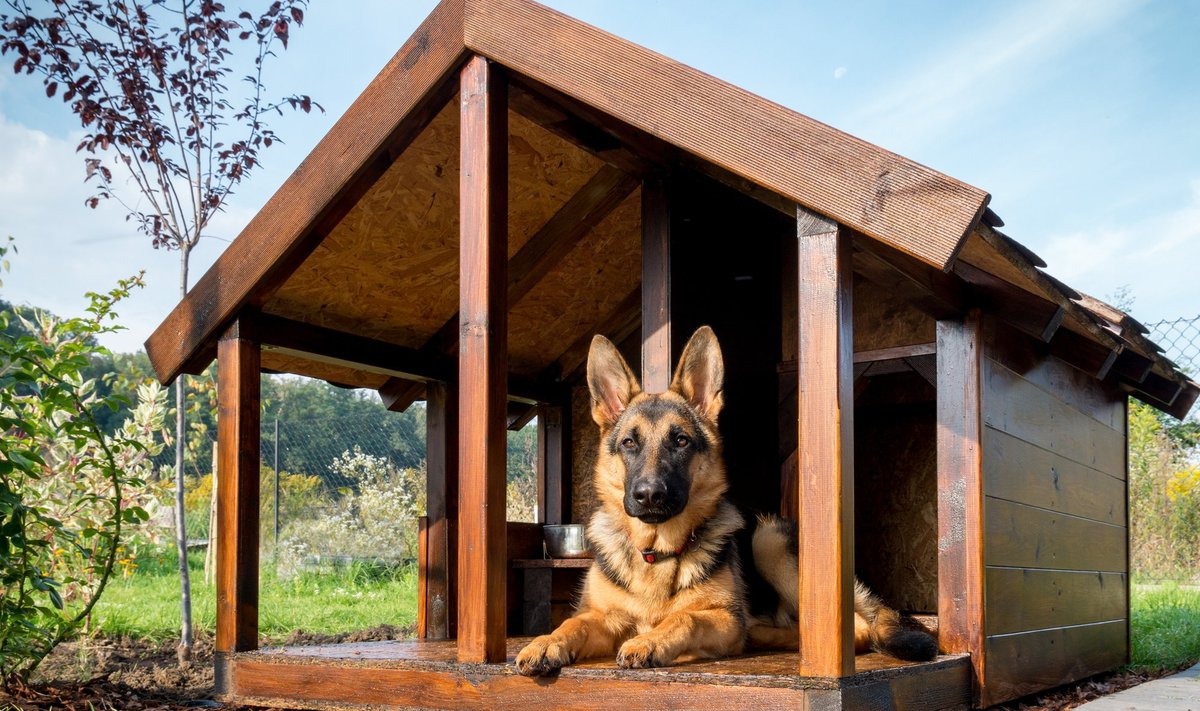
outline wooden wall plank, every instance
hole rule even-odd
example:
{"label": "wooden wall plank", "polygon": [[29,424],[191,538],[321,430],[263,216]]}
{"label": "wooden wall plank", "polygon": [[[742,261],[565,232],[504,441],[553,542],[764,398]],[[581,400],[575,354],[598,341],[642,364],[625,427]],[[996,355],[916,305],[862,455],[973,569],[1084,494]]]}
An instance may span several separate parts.
{"label": "wooden wall plank", "polygon": [[854,673],[853,630],[854,509],[853,410],[853,345],[851,252],[849,237],[834,224],[799,207],[797,213],[798,259],[798,331],[800,335],[797,364],[799,391],[798,413],[799,461],[799,511],[800,533],[799,598],[801,614],[800,675],[840,678]]}
{"label": "wooden wall plank", "polygon": [[458,393],[454,385],[433,381],[427,387],[426,422],[427,474],[427,555],[424,559],[425,567],[427,619],[426,639],[453,639],[456,630],[457,566],[456,528],[458,515]]}
{"label": "wooden wall plank", "polygon": [[454,84],[450,77],[464,56],[462,2],[451,0],[436,8],[269,201],[146,341],[146,350],[161,382],[170,382],[183,368],[202,369],[207,362],[190,362],[242,306],[266,297],[255,288],[277,286],[311,251],[379,175],[391,164],[393,158],[440,110],[453,93],[438,93],[438,87]]}
{"label": "wooden wall plank", "polygon": [[541,405],[538,414],[538,476],[541,483],[539,501],[541,521],[548,524],[560,524],[569,522],[571,510],[570,498],[571,486],[570,476],[571,466],[569,458],[570,448],[568,431],[569,419],[561,405]]}
{"label": "wooden wall plank", "polygon": [[986,496],[984,504],[985,536],[985,561],[986,565],[1049,569],[1126,572],[1127,528],[1045,510]]}
{"label": "wooden wall plank", "polygon": [[986,598],[988,602],[988,634],[993,635],[1127,619],[1127,576],[1123,573],[1110,573],[989,567],[986,571]]}
{"label": "wooden wall plank", "polygon": [[501,662],[505,655],[506,600],[505,521],[507,325],[507,115],[504,79],[500,68],[481,56],[471,57],[461,75],[462,134],[461,138],[460,239],[459,456],[459,538],[458,655],[462,662]]}
{"label": "wooden wall plank", "polygon": [[260,349],[258,343],[243,336],[240,321],[235,321],[218,342],[218,441],[217,564],[216,582],[217,590],[215,651],[223,653],[256,649],[258,645],[260,430]]}
{"label": "wooden wall plank", "polygon": [[809,118],[605,32],[526,0],[492,0],[466,4],[464,39],[469,48],[720,167],[829,216],[940,268],[947,264],[963,238],[982,213],[988,198],[986,193],[831,128]]}
{"label": "wooden wall plank", "polygon": [[642,388],[647,392],[665,392],[668,388],[672,377],[671,284],[671,209],[668,184],[662,175],[654,174],[644,179],[642,193],[642,364]]}
{"label": "wooden wall plank", "polygon": [[1126,523],[1125,482],[1000,431],[988,427],[984,439],[984,490],[989,496],[1122,526]]}
{"label": "wooden wall plank", "polygon": [[1126,662],[1124,641],[1128,624],[1121,620],[1094,624],[991,637],[987,638],[988,682],[982,702],[987,706],[1087,677],[1116,667]]}
{"label": "wooden wall plank", "polygon": [[976,698],[985,681],[983,547],[983,497],[982,420],[983,318],[978,309],[970,311],[962,320],[941,320],[937,322],[937,379],[938,586],[939,647],[943,653],[967,653],[971,654]]}
{"label": "wooden wall plank", "polygon": [[987,393],[984,415],[985,424],[1077,462],[1119,478],[1124,478],[1125,439],[1123,434],[1083,413],[993,360],[987,358],[984,376]]}

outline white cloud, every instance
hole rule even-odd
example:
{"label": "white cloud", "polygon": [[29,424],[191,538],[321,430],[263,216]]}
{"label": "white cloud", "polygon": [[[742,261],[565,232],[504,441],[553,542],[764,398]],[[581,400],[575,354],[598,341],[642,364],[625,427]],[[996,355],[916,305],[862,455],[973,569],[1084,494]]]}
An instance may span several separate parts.
{"label": "white cloud", "polygon": [[843,78],[848,73],[848,69],[843,66],[839,66],[834,70],[833,74],[834,80],[839,80]]}
{"label": "white cloud", "polygon": [[1200,282],[1195,271],[1200,264],[1200,178],[1190,182],[1190,201],[1176,209],[1130,224],[1101,224],[1088,229],[1050,236],[1038,251],[1047,261],[1049,271],[1072,286],[1102,298],[1124,285],[1128,285],[1134,298],[1134,315],[1145,322],[1194,315],[1200,310]]}
{"label": "white cloud", "polygon": [[1055,2],[1035,1],[998,5],[1005,15],[934,53],[904,79],[848,116],[846,127],[854,133],[905,152],[913,150],[922,140],[933,139],[993,106],[1007,105],[1011,96],[1029,88],[1046,65],[1105,28],[1110,27],[1124,19],[1143,0],[1062,0]]}

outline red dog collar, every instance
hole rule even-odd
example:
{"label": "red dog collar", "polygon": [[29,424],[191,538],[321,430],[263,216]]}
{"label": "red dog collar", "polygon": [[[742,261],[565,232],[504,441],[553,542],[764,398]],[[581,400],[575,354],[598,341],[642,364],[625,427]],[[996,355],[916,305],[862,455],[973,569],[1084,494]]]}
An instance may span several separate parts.
{"label": "red dog collar", "polygon": [[646,563],[652,564],[672,558],[677,558],[683,555],[696,542],[696,533],[694,529],[681,547],[674,551],[664,552],[657,551],[653,549],[646,549],[639,552]]}

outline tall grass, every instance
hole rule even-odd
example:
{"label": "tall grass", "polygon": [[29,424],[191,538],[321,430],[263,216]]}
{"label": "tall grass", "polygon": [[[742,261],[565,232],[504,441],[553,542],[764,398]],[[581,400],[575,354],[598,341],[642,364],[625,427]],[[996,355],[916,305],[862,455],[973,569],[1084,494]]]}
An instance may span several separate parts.
{"label": "tall grass", "polygon": [[1200,588],[1192,586],[1182,587],[1173,583],[1158,585],[1135,584],[1132,589],[1131,610],[1131,639],[1132,645],[1130,669],[1141,672],[1150,672],[1176,668],[1200,661]]}
{"label": "tall grass", "polygon": [[[410,626],[416,622],[416,570],[411,566],[397,569],[361,564],[324,572],[301,572],[285,579],[276,574],[269,560],[265,560],[260,575],[259,626],[261,635],[278,640],[297,630],[320,634],[337,634],[381,625]],[[140,558],[134,574],[111,583],[93,614],[92,630],[107,636],[122,636],[157,641],[175,639],[179,632],[179,590],[175,554],[165,551],[160,554]],[[203,584],[202,557],[194,554],[188,558],[193,573],[192,597],[195,629],[211,632],[215,629],[215,586]]]}

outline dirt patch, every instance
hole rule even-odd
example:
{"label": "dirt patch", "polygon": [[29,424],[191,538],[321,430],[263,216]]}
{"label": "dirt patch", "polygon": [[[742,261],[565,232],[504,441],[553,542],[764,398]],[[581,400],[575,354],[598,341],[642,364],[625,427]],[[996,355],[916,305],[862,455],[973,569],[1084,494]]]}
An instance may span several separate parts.
{"label": "dirt patch", "polygon": [[1068,711],[1086,703],[1131,687],[1181,671],[1190,667],[1190,663],[1176,668],[1140,673],[1121,671],[1104,674],[990,708],[989,711]]}
{"label": "dirt patch", "polygon": [[[31,684],[14,690],[11,694],[0,689],[0,709],[18,711],[175,711],[218,708],[222,711],[263,711],[258,708],[221,704],[213,700],[213,649],[211,637],[196,640],[191,661],[183,663],[178,662],[174,643],[124,639],[94,638],[63,644],[43,662]],[[382,625],[370,629],[335,635],[314,634],[296,631],[282,639],[262,639],[262,645],[306,645],[388,640],[413,637],[413,628]]]}

